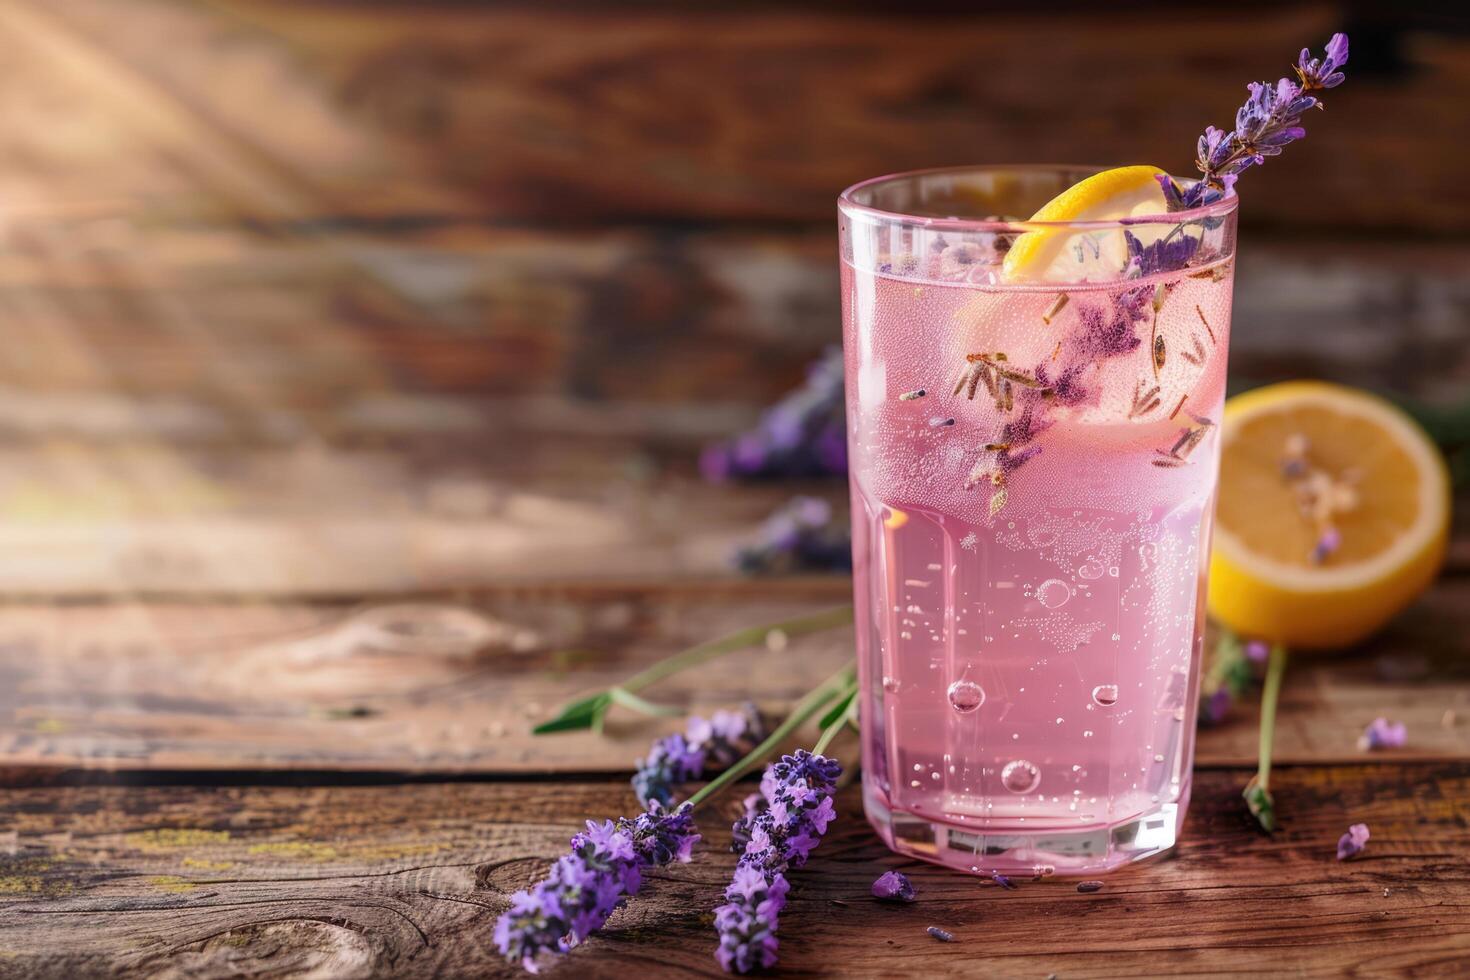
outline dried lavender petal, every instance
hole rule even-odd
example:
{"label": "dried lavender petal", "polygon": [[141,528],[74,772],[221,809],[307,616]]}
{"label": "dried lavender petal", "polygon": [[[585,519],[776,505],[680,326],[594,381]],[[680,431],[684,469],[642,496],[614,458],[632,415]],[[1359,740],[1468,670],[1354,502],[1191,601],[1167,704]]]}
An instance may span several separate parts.
{"label": "dried lavender petal", "polygon": [[1362,852],[1370,837],[1369,829],[1366,824],[1358,823],[1350,826],[1348,830],[1339,840],[1337,847],[1337,860],[1342,861],[1353,857]]}
{"label": "dried lavender petal", "polygon": [[1388,748],[1404,747],[1407,739],[1407,725],[1401,722],[1395,723],[1383,717],[1378,717],[1364,731],[1357,743],[1359,748],[1366,751]]}
{"label": "dried lavender petal", "polygon": [[1100,891],[1104,886],[1104,882],[1095,880],[1083,881],[1077,885],[1077,891],[1083,893],[1090,893]]}
{"label": "dried lavender petal", "polygon": [[1210,726],[1221,724],[1226,718],[1233,703],[1233,697],[1229,688],[1222,685],[1201,701],[1200,710],[1200,721],[1204,724]]}
{"label": "dried lavender petal", "polygon": [[1015,890],[1017,887],[1009,876],[1000,873],[996,873],[991,875],[992,880],[998,885],[1007,890]]}
{"label": "dried lavender petal", "polygon": [[914,902],[917,892],[908,877],[901,873],[889,870],[877,878],[871,886],[871,892],[874,897],[884,900],[906,902]]}
{"label": "dried lavender petal", "polygon": [[937,926],[930,926],[925,930],[930,936],[940,941],[948,943],[955,941],[953,934]]}

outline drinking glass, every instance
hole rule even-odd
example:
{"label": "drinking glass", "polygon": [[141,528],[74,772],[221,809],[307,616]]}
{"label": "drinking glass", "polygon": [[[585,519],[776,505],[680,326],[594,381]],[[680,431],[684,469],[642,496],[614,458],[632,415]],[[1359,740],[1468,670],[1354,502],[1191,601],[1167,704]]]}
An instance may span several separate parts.
{"label": "drinking glass", "polygon": [[1020,219],[1097,168],[1034,166],[931,170],[877,178],[850,187],[838,199],[865,810],[893,850],[974,873],[1094,874],[1166,849],[1174,844],[1189,798],[1204,619],[1205,579],[1219,456],[1218,425],[1225,387],[1235,243],[1235,197],[1191,211],[1096,221],[1038,223]]}

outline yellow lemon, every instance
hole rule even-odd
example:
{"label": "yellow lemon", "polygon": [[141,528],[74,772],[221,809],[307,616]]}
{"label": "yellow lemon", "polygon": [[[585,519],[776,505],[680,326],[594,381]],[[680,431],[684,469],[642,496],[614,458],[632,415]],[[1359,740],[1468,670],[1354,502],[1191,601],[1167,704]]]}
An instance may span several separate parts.
{"label": "yellow lemon", "polygon": [[1346,647],[1368,636],[1411,602],[1434,579],[1447,547],[1451,507],[1449,476],[1440,453],[1420,427],[1402,411],[1379,397],[1337,385],[1313,382],[1291,382],[1260,388],[1227,401],[1221,431],[1222,462],[1208,597],[1209,613],[1236,632],[1300,648]]}
{"label": "yellow lemon", "polygon": [[[1083,233],[1067,228],[1043,228],[1025,232],[1016,239],[1004,258],[1003,272],[1007,281],[1076,281],[1086,278],[1115,278],[1126,262],[1126,244],[1119,229]],[[1165,172],[1156,167],[1139,165],[1117,168],[1097,173],[1074,184],[1039,209],[1029,220],[1039,222],[1107,221],[1132,216],[1166,213],[1167,205],[1156,176]]]}

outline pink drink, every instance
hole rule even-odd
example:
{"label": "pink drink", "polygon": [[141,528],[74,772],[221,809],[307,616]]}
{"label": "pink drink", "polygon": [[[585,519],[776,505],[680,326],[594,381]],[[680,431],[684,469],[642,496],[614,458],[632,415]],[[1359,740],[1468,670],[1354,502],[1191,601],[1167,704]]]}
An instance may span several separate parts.
{"label": "pink drink", "polygon": [[1144,243],[1188,234],[1200,243],[1170,271],[1139,276],[1117,227],[1077,231],[1077,280],[1021,283],[1004,278],[998,263],[1017,229],[947,216],[1031,211],[1078,175],[1036,170],[903,175],[852,188],[842,200],[843,292],[865,800],[870,819],[893,849],[972,872],[1081,874],[1103,871],[1173,845],[1188,800],[1202,635],[1204,583],[1218,455],[1214,431],[1224,394],[1234,248],[1233,205],[1128,227]]}

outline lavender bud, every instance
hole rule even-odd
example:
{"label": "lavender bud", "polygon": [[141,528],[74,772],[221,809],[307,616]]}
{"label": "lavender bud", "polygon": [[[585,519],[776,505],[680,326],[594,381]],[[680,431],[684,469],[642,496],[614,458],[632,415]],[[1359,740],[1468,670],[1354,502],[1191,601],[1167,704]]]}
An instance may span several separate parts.
{"label": "lavender bud", "polygon": [[870,888],[873,896],[882,900],[905,902],[913,902],[916,897],[916,891],[910,880],[900,872],[888,871],[875,880]]}

